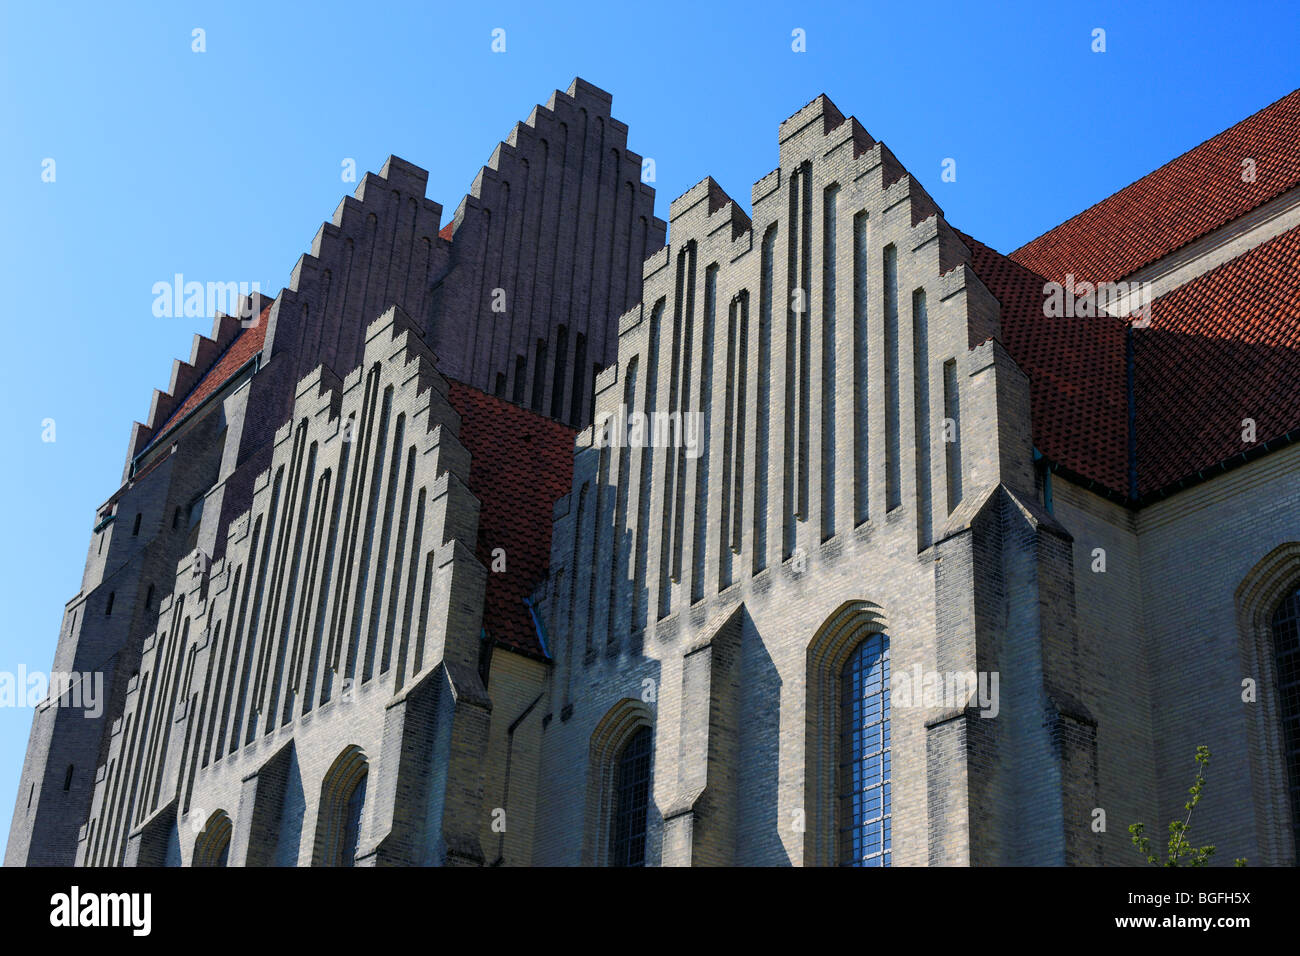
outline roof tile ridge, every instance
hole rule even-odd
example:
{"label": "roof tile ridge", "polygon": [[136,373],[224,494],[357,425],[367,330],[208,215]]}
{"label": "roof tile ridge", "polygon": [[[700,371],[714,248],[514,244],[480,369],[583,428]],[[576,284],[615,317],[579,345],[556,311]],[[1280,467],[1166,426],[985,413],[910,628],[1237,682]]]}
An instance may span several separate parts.
{"label": "roof tile ridge", "polygon": [[1294,95],[1300,94],[1300,86],[1294,90],[1266,105],[1253,113],[1185,150],[1154,169],[1105,196],[1006,254],[1010,258],[1038,241],[1078,219],[1088,212],[1156,174],[1218,138],[1245,124]]}

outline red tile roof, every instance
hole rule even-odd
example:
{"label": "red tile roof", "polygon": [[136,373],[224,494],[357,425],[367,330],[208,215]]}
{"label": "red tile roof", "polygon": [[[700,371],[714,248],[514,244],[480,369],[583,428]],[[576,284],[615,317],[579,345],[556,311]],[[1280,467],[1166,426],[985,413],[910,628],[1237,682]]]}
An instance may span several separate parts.
{"label": "red tile roof", "polygon": [[[1300,427],[1300,230],[1298,226],[1155,300],[1150,328],[1135,329],[1136,397],[1139,493],[1144,496]],[[1243,419],[1255,421],[1255,442],[1243,442]]]}
{"label": "red tile roof", "polygon": [[[1279,438],[1300,429],[1300,230],[1298,226],[1155,300],[1150,327],[1133,330],[1137,494],[1142,500]],[[1034,444],[1050,461],[1123,497],[1129,495],[1128,407],[1125,321],[1109,318],[1046,318],[1043,309],[1043,278],[967,236],[961,236],[972,250],[972,268],[1000,301],[1003,345],[1030,378]],[[1244,419],[1255,422],[1255,442],[1243,442]]]}
{"label": "red tile roof", "polygon": [[[481,501],[477,555],[488,570],[483,626],[490,638],[513,649],[539,658],[545,656],[525,600],[543,582],[549,565],[553,506],[571,487],[575,432],[569,427],[451,379],[449,400],[462,417],[460,439],[472,456],[469,488]],[[492,572],[492,551],[498,547],[505,551],[506,572]]]}
{"label": "red tile roof", "polygon": [[450,241],[452,238],[454,226],[454,220],[443,227],[440,230],[438,234],[440,238]]}
{"label": "red tile roof", "polygon": [[1127,489],[1127,422],[1125,322],[1109,317],[1046,317],[1042,277],[970,237],[959,233],[972,251],[971,267],[1001,303],[1002,343],[1030,380],[1034,445],[1050,460],[1123,496]]}
{"label": "red tile roof", "polygon": [[[1011,253],[1012,259],[1054,281],[1063,281],[1067,272],[1092,282],[1119,280],[1300,184],[1300,90],[1295,91]],[[1255,181],[1243,182],[1244,159],[1255,160]]]}
{"label": "red tile roof", "polygon": [[147,447],[152,447],[177,424],[220,387],[262,349],[270,307],[267,305],[255,323],[241,330],[211,367],[199,380],[180,404],[157,431]]}

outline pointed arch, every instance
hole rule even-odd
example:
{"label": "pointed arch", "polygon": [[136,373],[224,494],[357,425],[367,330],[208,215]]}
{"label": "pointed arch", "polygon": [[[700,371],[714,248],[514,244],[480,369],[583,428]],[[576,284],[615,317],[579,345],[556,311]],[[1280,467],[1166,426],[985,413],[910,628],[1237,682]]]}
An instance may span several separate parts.
{"label": "pointed arch", "polygon": [[[582,861],[585,866],[599,866],[612,865],[612,846],[616,841],[615,825],[619,807],[619,784],[631,782],[619,779],[637,769],[621,765],[627,762],[619,760],[631,744],[647,749],[646,784],[648,793],[652,793],[653,713],[645,702],[631,698],[623,698],[614,705],[597,724],[591,736],[588,765],[587,807]],[[648,839],[648,819],[643,824]],[[648,818],[648,798],[645,811]]]}
{"label": "pointed arch", "polygon": [[1295,864],[1300,856],[1300,808],[1300,763],[1294,754],[1296,743],[1294,736],[1289,742],[1285,722],[1300,722],[1300,702],[1292,685],[1280,672],[1279,664],[1288,648],[1281,646],[1288,602],[1300,591],[1300,540],[1281,543],[1257,563],[1245,577],[1235,592],[1240,653],[1244,677],[1255,680],[1255,702],[1245,708],[1248,736],[1256,836],[1261,850],[1261,865]]}
{"label": "pointed arch", "polygon": [[210,815],[195,840],[192,861],[194,867],[228,867],[228,858],[233,829],[232,821],[226,811],[218,809]]}
{"label": "pointed arch", "polygon": [[834,866],[838,861],[838,776],[842,732],[841,701],[845,670],[855,652],[873,635],[888,635],[889,623],[884,611],[877,605],[865,600],[846,601],[830,614],[814,634],[808,645],[806,669],[805,801],[804,866]]}
{"label": "pointed arch", "polygon": [[325,775],[322,782],[312,866],[353,866],[360,843],[368,775],[368,760],[360,746],[350,745],[341,752]]}

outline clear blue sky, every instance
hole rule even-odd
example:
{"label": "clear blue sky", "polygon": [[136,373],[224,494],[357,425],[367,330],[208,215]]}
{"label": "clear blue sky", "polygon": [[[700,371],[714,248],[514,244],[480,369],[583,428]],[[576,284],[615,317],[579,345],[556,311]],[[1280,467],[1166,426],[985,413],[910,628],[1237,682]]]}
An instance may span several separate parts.
{"label": "clear blue sky", "polygon": [[[577,74],[614,94],[614,114],[630,126],[630,148],[657,161],[658,210],[708,173],[747,208],[750,185],[777,165],[777,124],[822,91],[889,146],[959,227],[1005,253],[1300,85],[1300,16],[1294,3],[997,2],[976,13],[965,3],[518,3],[261,3],[39,4],[7,0],[0,12],[0,176],[10,196],[0,237],[7,356],[0,379],[0,430],[7,466],[0,471],[4,537],[0,551],[0,671],[49,670],[64,605],[77,592],[96,508],[118,487],[131,422],[147,418],[152,388],[167,388],[172,358],[189,356],[192,333],[210,331],[210,319],[154,318],[152,285],[179,272],[202,281],[258,281],[276,291],[345,192],[340,163],[354,157],[359,171],[378,170],[390,152],[429,169],[429,195],[451,216],[478,168],[513,125]],[[25,706],[0,708],[0,819],[7,830],[33,714]],[[791,52],[793,29],[806,30],[807,53]],[[495,27],[506,29],[506,53],[489,49]],[[957,181],[941,182],[941,162],[956,159]],[[1092,30],[1106,30],[1106,53],[1092,53]],[[195,27],[206,30],[206,53],[190,50]],[[56,442],[41,441],[45,418],[56,420]],[[41,182],[45,158],[55,159],[56,182]]]}

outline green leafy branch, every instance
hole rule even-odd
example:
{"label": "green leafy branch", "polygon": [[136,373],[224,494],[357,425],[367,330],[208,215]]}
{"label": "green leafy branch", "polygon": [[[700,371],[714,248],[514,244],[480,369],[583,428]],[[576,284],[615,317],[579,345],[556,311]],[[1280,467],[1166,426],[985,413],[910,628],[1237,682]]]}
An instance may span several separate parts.
{"label": "green leafy branch", "polygon": [[[1150,838],[1144,834],[1145,826],[1142,822],[1131,824],[1128,829],[1135,847],[1149,864],[1171,867],[1187,866],[1198,867],[1205,866],[1216,851],[1214,844],[1195,848],[1188,839],[1192,814],[1202,797],[1206,780],[1206,773],[1211,757],[1208,747],[1201,745],[1196,750],[1197,775],[1189,791],[1189,798],[1184,805],[1187,814],[1184,820],[1175,819],[1169,825],[1169,835],[1166,858],[1162,860],[1151,848]],[[1239,858],[1234,861],[1235,866],[1242,867],[1246,865],[1246,858]]]}

